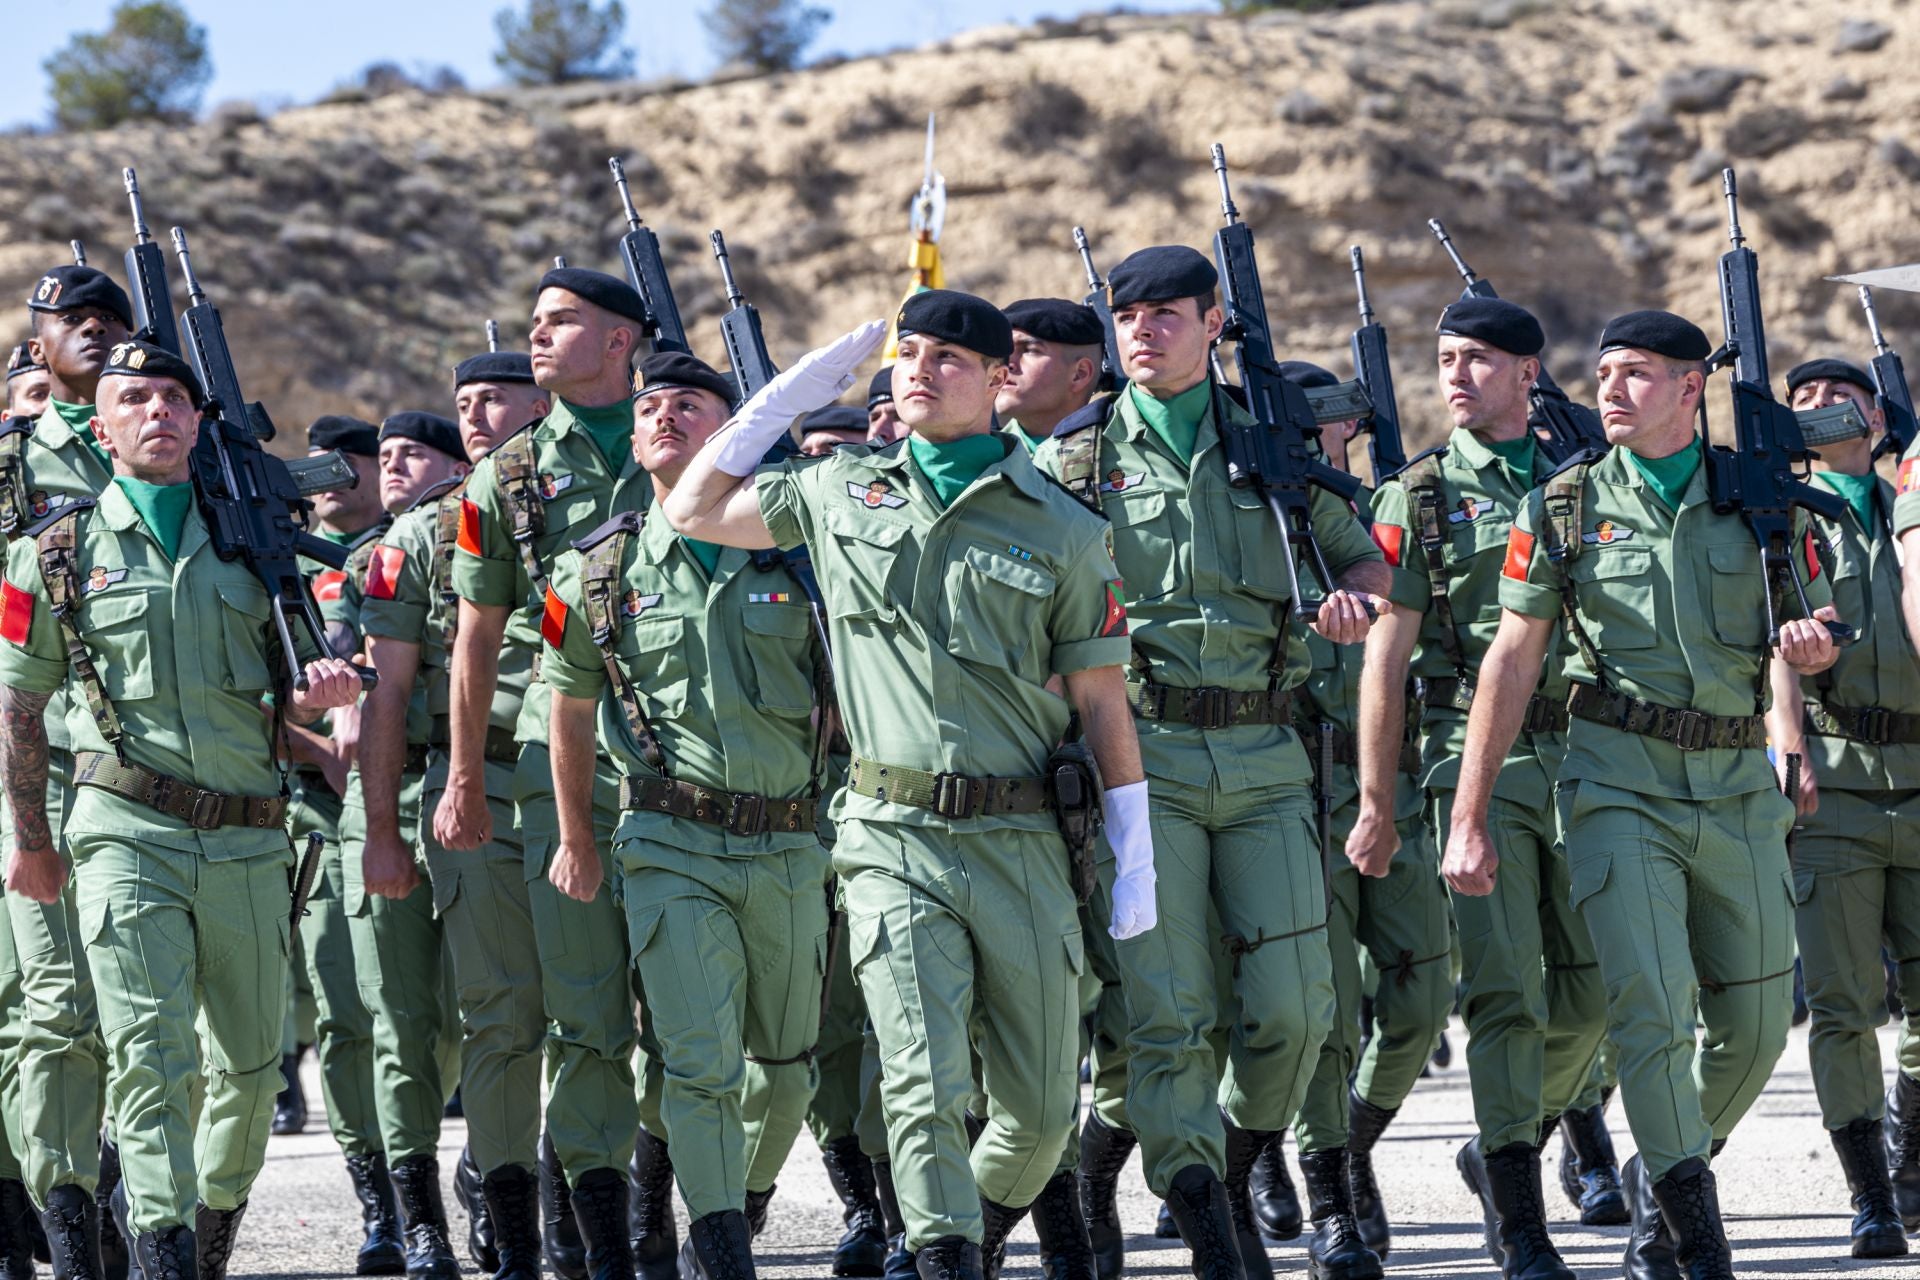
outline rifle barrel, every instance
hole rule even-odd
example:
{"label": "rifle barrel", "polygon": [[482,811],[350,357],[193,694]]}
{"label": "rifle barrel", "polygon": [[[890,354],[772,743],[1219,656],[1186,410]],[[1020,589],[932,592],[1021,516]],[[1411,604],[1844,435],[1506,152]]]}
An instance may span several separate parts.
{"label": "rifle barrel", "polygon": [[70,248],[74,257],[75,265],[86,266],[87,262],[85,247],[82,241],[73,238],[70,242]]}
{"label": "rifle barrel", "polygon": [[1374,322],[1374,313],[1369,299],[1365,277],[1365,268],[1362,248],[1358,245],[1350,246],[1350,260],[1357,291],[1359,316],[1363,327]]}
{"label": "rifle barrel", "polygon": [[637,230],[641,225],[641,220],[631,194],[628,180],[624,172],[624,167],[619,157],[610,157],[608,163],[619,194],[630,230]]}
{"label": "rifle barrel", "polygon": [[1871,288],[1862,284],[1859,288],[1859,294],[1877,355],[1885,355],[1890,351],[1889,345],[1884,337],[1873,299]]}
{"label": "rifle barrel", "polygon": [[738,307],[744,303],[744,297],[735,280],[723,234],[720,230],[716,229],[710,233],[710,241],[721,272],[729,306]]}
{"label": "rifle barrel", "polygon": [[205,305],[206,295],[201,287],[191,262],[187,238],[183,229],[177,226],[170,229],[170,235],[188,290],[191,305],[196,306]]}
{"label": "rifle barrel", "polygon": [[1075,247],[1081,258],[1088,281],[1089,288],[1097,290],[1103,288],[1104,284],[1094,263],[1088,238],[1082,226],[1075,226],[1072,231]]}
{"label": "rifle barrel", "polygon": [[1728,167],[1722,170],[1724,195],[1727,207],[1729,228],[1728,233],[1729,240],[1736,249],[1742,246],[1745,239],[1739,223],[1735,169]]}
{"label": "rifle barrel", "polygon": [[497,352],[499,348],[499,329],[498,322],[493,319],[488,319],[485,328],[489,352]]}
{"label": "rifle barrel", "polygon": [[1452,262],[1456,270],[1467,284],[1471,285],[1477,281],[1479,277],[1466,262],[1454,244],[1442,221],[1437,218],[1431,218],[1427,221],[1429,227]]}
{"label": "rifle barrel", "polygon": [[136,239],[136,243],[144,245],[151,242],[152,238],[144,216],[143,202],[135,171],[132,167],[125,167],[123,171],[123,182],[130,202]]}
{"label": "rifle barrel", "polygon": [[1213,143],[1211,149],[1212,166],[1216,174],[1220,189],[1223,216],[1229,224],[1237,223],[1240,216],[1232,198],[1223,146],[1218,143]]}

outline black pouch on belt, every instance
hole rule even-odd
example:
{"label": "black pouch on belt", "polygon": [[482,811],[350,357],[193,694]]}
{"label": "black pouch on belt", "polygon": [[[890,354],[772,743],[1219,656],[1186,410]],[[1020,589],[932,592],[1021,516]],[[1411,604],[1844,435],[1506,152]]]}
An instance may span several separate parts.
{"label": "black pouch on belt", "polygon": [[1101,778],[1098,765],[1085,739],[1070,731],[1070,736],[1050,754],[1046,766],[1056,819],[1067,848],[1069,878],[1078,902],[1087,903],[1097,886],[1096,859],[1099,840],[1104,824]]}

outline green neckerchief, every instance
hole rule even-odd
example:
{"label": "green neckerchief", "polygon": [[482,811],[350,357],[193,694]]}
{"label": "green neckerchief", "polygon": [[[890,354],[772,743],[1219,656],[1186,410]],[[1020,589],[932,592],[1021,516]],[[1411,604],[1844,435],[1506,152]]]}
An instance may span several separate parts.
{"label": "green neckerchief", "polygon": [[1627,454],[1632,463],[1666,506],[1677,512],[1682,496],[1702,463],[1703,451],[1697,438],[1679,451],[1666,457],[1649,459],[1627,449]]}
{"label": "green neckerchief", "polygon": [[689,554],[698,562],[710,579],[713,575],[722,549],[721,545],[698,540],[682,535],[680,541]]}
{"label": "green neckerchief", "polygon": [[1203,378],[1201,382],[1169,399],[1159,399],[1146,392],[1136,383],[1129,383],[1129,394],[1136,410],[1146,424],[1183,463],[1191,464],[1199,425],[1211,406],[1212,382]]}
{"label": "green neckerchief", "polygon": [[614,474],[618,476],[631,456],[634,426],[633,407],[629,400],[623,399],[610,405],[590,408],[563,401],[570,412],[596,443]]}
{"label": "green neckerchief", "polygon": [[321,538],[336,545],[345,547],[350,546],[365,533],[366,529],[349,532],[342,532],[329,529],[323,529],[316,531]]}
{"label": "green neckerchief", "polygon": [[56,412],[82,442],[88,446],[99,459],[110,467],[111,459],[91,429],[90,423],[95,414],[95,407],[91,405],[76,405],[54,400],[48,401]]}
{"label": "green neckerchief", "polygon": [[185,520],[193,500],[193,487],[189,482],[167,485],[154,484],[126,476],[113,476],[113,482],[124,494],[170,560],[176,557],[183,532]]}
{"label": "green neckerchief", "polygon": [[988,432],[963,437],[943,443],[928,442],[917,435],[909,435],[909,451],[915,466],[931,484],[942,506],[946,506],[991,465],[1006,458],[1012,445],[1001,433]]}
{"label": "green neckerchief", "polygon": [[1873,534],[1873,496],[1877,483],[1877,477],[1871,473],[1859,476],[1829,470],[1816,472],[1816,476],[1838,495],[1843,497],[1853,510],[1863,530]]}
{"label": "green neckerchief", "polygon": [[1530,430],[1512,440],[1500,441],[1482,440],[1483,445],[1499,459],[1518,487],[1528,490],[1533,489],[1537,452],[1537,439]]}
{"label": "green neckerchief", "polygon": [[1036,437],[1030,434],[1017,419],[1009,419],[1002,425],[1002,431],[1020,441],[1025,447],[1030,456],[1036,453],[1038,448],[1046,437]]}

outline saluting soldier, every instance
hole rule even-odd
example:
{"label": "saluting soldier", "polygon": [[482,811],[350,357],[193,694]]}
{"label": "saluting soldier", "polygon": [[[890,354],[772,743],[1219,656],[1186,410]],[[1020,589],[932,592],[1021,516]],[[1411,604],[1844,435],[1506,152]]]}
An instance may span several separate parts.
{"label": "saluting soldier", "polygon": [[[1348,857],[1366,871],[1399,842],[1394,828],[1409,659],[1421,685],[1421,782],[1431,799],[1433,830],[1447,831],[1456,802],[1469,716],[1499,621],[1498,603],[1507,534],[1530,492],[1552,469],[1528,425],[1529,390],[1539,373],[1544,334],[1535,317],[1512,301],[1474,296],[1449,304],[1438,321],[1437,382],[1453,425],[1444,450],[1421,455],[1379,490],[1374,500],[1374,534],[1396,571],[1394,610],[1375,628],[1362,685],[1361,813],[1347,842]],[[1565,751],[1565,644],[1553,644],[1514,746],[1501,761],[1488,815],[1501,869],[1492,882],[1450,880],[1461,945],[1468,1063],[1477,1132],[1455,1157],[1462,1178],[1481,1201],[1489,1255],[1508,1277],[1568,1275],[1547,1232],[1540,1150],[1553,1124],[1585,1085],[1605,1029],[1606,998],[1588,929],[1568,901],[1567,866],[1551,814],[1552,787]],[[1612,1190],[1614,1221],[1624,1218],[1617,1188]]]}
{"label": "saluting soldier", "polygon": [[46,409],[50,394],[50,375],[45,364],[34,354],[30,343],[20,343],[10,354],[7,367],[5,412],[0,417],[36,418]]}
{"label": "saluting soldier", "polygon": [[1829,584],[1796,517],[1793,541],[1815,617],[1795,617],[1794,592],[1776,602],[1781,634],[1770,653],[1767,629],[1769,583],[1753,534],[1738,514],[1716,512],[1709,498],[1695,422],[1705,384],[1709,341],[1697,326],[1668,312],[1638,311],[1613,319],[1601,334],[1597,381],[1608,454],[1563,470],[1527,496],[1508,539],[1500,587],[1501,625],[1481,664],[1451,816],[1444,872],[1458,894],[1486,896],[1505,873],[1489,805],[1563,614],[1578,651],[1568,662],[1570,728],[1554,796],[1569,869],[1571,902],[1588,924],[1609,998],[1610,1037],[1618,1045],[1620,1089],[1638,1150],[1622,1171],[1634,1223],[1625,1260],[1629,1277],[1732,1274],[1710,1159],[1761,1091],[1787,1039],[1793,966],[1792,897],[1786,842],[1793,807],[1780,793],[1764,750],[1768,663],[1779,660],[1810,676],[1834,663]]}
{"label": "saluting soldier", "polygon": [[[1127,691],[1152,792],[1159,929],[1115,949],[1130,1027],[1125,1105],[1095,1106],[1082,1129],[1083,1159],[1091,1166],[1116,1167],[1138,1134],[1148,1186],[1165,1199],[1202,1277],[1266,1276],[1272,1271],[1252,1213],[1248,1182],[1252,1165],[1299,1111],[1335,1013],[1325,887],[1314,829],[1308,758],[1293,727],[1290,692],[1287,552],[1263,494],[1228,484],[1220,424],[1250,421],[1209,374],[1209,354],[1223,327],[1214,266],[1191,247],[1157,246],[1132,253],[1110,273],[1109,288],[1127,387],[1102,420],[1048,442],[1036,463],[1112,521],[1116,563],[1133,603]],[[1316,490],[1313,524],[1335,579],[1312,627],[1336,644],[1358,643],[1368,628],[1366,594],[1385,596],[1388,577],[1380,555],[1346,503]],[[1351,1211],[1344,1142],[1301,1158],[1317,1230],[1308,1252],[1315,1277],[1356,1280],[1381,1274],[1378,1260],[1360,1241]],[[1103,866],[1095,911],[1124,915],[1139,894],[1152,901],[1157,890],[1121,856]],[[1218,998],[1215,957],[1222,946],[1233,954],[1232,1008]],[[1214,1025],[1230,1026],[1224,1074],[1206,1040]]]}
{"label": "saluting soldier", "polygon": [[[962,1280],[993,1274],[1007,1235],[1057,1168],[1074,1112],[1078,990],[1084,952],[1047,763],[1076,708],[1106,784],[1107,828],[1137,890],[1112,926],[1123,937],[1153,926],[1152,845],[1121,675],[1126,620],[1103,526],[1036,471],[1019,445],[991,431],[992,405],[1013,346],[1006,318],[983,299],[934,289],[911,296],[900,308],[893,392],[910,435],[904,444],[754,471],[767,447],[798,414],[833,398],[881,339],[877,321],[806,357],[768,386],[689,465],[662,506],[682,534],[731,546],[809,546],[830,616],[840,707],[854,754],[849,780],[835,802],[835,868],[843,878],[852,958],[877,1036],[894,1186],[920,1277]],[[970,1156],[965,1110],[973,1094],[972,1046],[981,1057],[989,1115]]]}
{"label": "saluting soldier", "polygon": [[[1811,1021],[1809,1055],[1822,1117],[1845,1174],[1856,1213],[1850,1233],[1854,1258],[1906,1255],[1909,1245],[1889,1177],[1881,1126],[1887,1112],[1876,1029],[1887,1021],[1882,947],[1897,958],[1901,990],[1913,989],[1920,964],[1920,663],[1901,615],[1901,571],[1892,532],[1894,489],[1873,472],[1873,447],[1885,424],[1867,371],[1839,358],[1822,358],[1797,365],[1786,376],[1795,411],[1838,410],[1802,424],[1816,482],[1847,500],[1841,520],[1809,516],[1824,575],[1830,575],[1834,607],[1855,626],[1858,639],[1841,651],[1835,665],[1804,683],[1784,665],[1774,667],[1774,701],[1768,720],[1777,769],[1790,753],[1801,758],[1792,859],[1797,931]],[[1920,1069],[1920,1046],[1904,1033],[1894,1088],[1905,1129],[1920,1127],[1920,1088],[1908,1072]],[[1896,1126],[1894,1147],[1913,1144]]]}
{"label": "saluting soldier", "polygon": [[[6,709],[0,756],[14,832],[8,899],[57,904],[72,870],[79,915],[111,1061],[109,1097],[121,1144],[127,1214],[145,1276],[224,1278],[250,1188],[262,1165],[276,1090],[289,965],[291,857],[273,731],[280,716],[303,721],[358,696],[359,677],[342,659],[306,661],[304,692],[286,677],[302,658],[277,651],[266,589],[245,564],[216,557],[189,481],[189,455],[199,427],[200,389],[186,364],[160,348],[129,340],[112,346],[99,382],[96,437],[112,459],[113,481],[93,500],[63,506],[11,544],[0,611],[0,694]],[[50,827],[48,698],[67,682],[79,686],[66,726],[75,749],[74,797],[64,825],[65,856]],[[196,1135],[189,1093],[204,1064],[207,1086]]]}

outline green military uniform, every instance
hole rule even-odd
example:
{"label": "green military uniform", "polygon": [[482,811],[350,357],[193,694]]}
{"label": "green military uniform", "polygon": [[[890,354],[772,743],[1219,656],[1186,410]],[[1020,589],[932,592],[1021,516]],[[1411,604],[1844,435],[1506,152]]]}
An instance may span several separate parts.
{"label": "green military uniform", "polygon": [[601,701],[617,671],[613,705],[600,718],[600,745],[622,774],[622,817],[614,844],[633,957],[664,1076],[661,1112],[681,1194],[693,1219],[745,1207],[748,1153],[742,1110],[747,1058],[766,1072],[760,1145],[786,1153],[800,1130],[815,1082],[810,1054],[818,1033],[828,934],[828,855],[817,837],[816,676],[823,662],[805,595],[776,555],[689,544],[663,518],[645,519],[626,515],[579,542],[555,567],[545,629],[542,678],[563,695]]}
{"label": "green military uniform", "polygon": [[[1036,471],[1023,450],[1006,441],[1006,452],[945,502],[904,443],[876,452],[853,449],[760,472],[760,508],[779,546],[809,546],[830,616],[840,706],[855,756],[849,784],[835,800],[835,867],[844,880],[851,959],[876,1032],[894,1186],[912,1250],[946,1236],[983,1238],[982,1199],[1017,1209],[1028,1205],[1054,1172],[1071,1124],[1076,1092],[1078,983],[1086,962],[1064,850],[1054,817],[1033,801],[1046,757],[1068,726],[1067,703],[1044,688],[1049,678],[1125,660],[1124,621],[1102,526]],[[976,1031],[991,1114],[969,1160],[964,1111],[974,1091],[969,1029]],[[943,813],[933,808],[942,775],[1000,779],[988,811],[948,792]]]}
{"label": "green military uniform", "polygon": [[[638,1116],[633,1059],[637,1041],[627,924],[615,894],[612,836],[619,819],[617,775],[604,759],[595,774],[595,820],[607,879],[592,902],[580,903],[560,893],[546,878],[548,860],[559,840],[546,738],[551,694],[536,670],[520,709],[514,735],[522,745],[514,780],[515,822],[525,849],[524,876],[538,949],[544,1009],[549,1024],[547,1128],[570,1183],[592,1169],[624,1169],[632,1154]],[[453,591],[476,604],[512,607],[505,644],[530,656],[538,652],[547,574],[559,553],[618,509],[643,509],[650,498],[649,480],[631,457],[631,411],[621,402],[628,433],[614,431],[610,409],[581,410],[558,398],[547,418],[503,442],[477,465],[466,487],[452,569]]]}
{"label": "green military uniform", "polygon": [[[1588,929],[1568,901],[1567,866],[1552,819],[1553,784],[1565,749],[1565,646],[1557,636],[1523,730],[1501,766],[1490,805],[1489,824],[1500,863],[1490,896],[1452,895],[1463,960],[1462,1014],[1469,1030],[1467,1056],[1481,1151],[1488,1154],[1517,1143],[1538,1144],[1543,1121],[1564,1112],[1584,1085],[1605,1029],[1606,998]],[[1374,501],[1374,531],[1395,567],[1393,603],[1425,614],[1412,671],[1424,689],[1419,780],[1429,795],[1436,843],[1444,843],[1451,819],[1474,682],[1499,624],[1503,559],[1512,522],[1550,466],[1528,436],[1499,454],[1468,429],[1454,429],[1442,455],[1418,461],[1379,490]]]}
{"label": "green military uniform", "polygon": [[[1899,964],[1900,990],[1920,993],[1920,660],[1901,614],[1901,570],[1891,532],[1895,489],[1877,478],[1865,477],[1866,521],[1853,506],[1836,522],[1813,516],[1823,569],[1830,577],[1834,606],[1859,636],[1828,671],[1800,680],[1806,703],[1808,763],[1818,784],[1819,809],[1800,820],[1792,849],[1797,931],[1812,1022],[1808,1049],[1824,1123],[1832,1131],[1862,1119],[1880,1120],[1885,1111],[1880,1053],[1874,1030],[1887,1020],[1881,952],[1883,944]],[[1920,1079],[1920,1043],[1903,1022],[1898,1058],[1902,1074]],[[1848,495],[1822,471],[1814,480]]]}
{"label": "green military uniform", "polygon": [[[6,895],[7,917],[19,963],[23,1011],[17,1058],[19,1155],[23,1178],[36,1204],[43,1207],[52,1187],[70,1183],[93,1189],[99,1174],[99,1148],[106,1083],[107,1056],[71,888],[54,904],[40,904],[20,895]],[[65,501],[96,496],[109,484],[110,464],[90,431],[91,406],[69,406],[54,402],[36,420],[0,423],[0,525],[13,537]],[[66,724],[70,695],[60,689],[45,713],[50,745],[47,817],[56,848],[62,844],[64,819],[73,806],[71,742]]]}
{"label": "green military uniform", "polygon": [[[1119,396],[1103,424],[1044,444],[1036,464],[1094,499],[1111,522],[1115,559],[1130,599],[1132,669],[1129,682],[1151,794],[1160,923],[1153,931],[1115,946],[1129,1023],[1127,1118],[1141,1142],[1148,1185],[1164,1197],[1176,1173],[1196,1163],[1225,1172],[1222,1112],[1241,1130],[1278,1131],[1298,1112],[1335,1013],[1325,890],[1309,788],[1310,764],[1289,719],[1285,666],[1289,584],[1279,531],[1261,493],[1228,485],[1216,415],[1221,404],[1240,422],[1244,413],[1202,383],[1184,425],[1191,435],[1170,440],[1143,417],[1139,391]],[[1314,524],[1333,573],[1381,556],[1349,509],[1329,494],[1315,492]],[[1233,954],[1235,1009],[1215,999],[1215,958],[1223,944]],[[1219,1074],[1206,1040],[1215,1023],[1230,1024],[1227,1070]],[[1108,894],[1115,868],[1108,858],[1101,873]]]}
{"label": "green military uniform", "polygon": [[[242,1206],[262,1164],[274,1099],[280,1087],[279,1046],[288,975],[291,856],[264,703],[273,682],[268,595],[246,566],[215,557],[199,512],[186,502],[174,556],[116,483],[69,523],[77,633],[116,719],[92,716],[78,700],[67,717],[79,783],[66,827],[80,921],[111,1061],[110,1104],[117,1123],[132,1229],[141,1233],[194,1222],[196,1203],[224,1211]],[[6,644],[0,644],[0,684],[50,693],[70,679],[85,686],[53,617],[34,539],[19,538],[8,551]],[[130,784],[142,769],[206,791],[174,796],[171,814],[106,789]],[[197,1141],[186,1086],[204,1068],[208,1085]]]}
{"label": "green military uniform", "polygon": [[[1793,882],[1785,847],[1791,812],[1763,750],[1766,583],[1754,537],[1740,517],[1714,512],[1700,468],[1668,502],[1629,451],[1618,447],[1599,462],[1569,471],[1529,495],[1511,532],[1499,594],[1501,607],[1537,619],[1567,615],[1581,652],[1568,660],[1573,715],[1555,797],[1570,874],[1571,901],[1589,926],[1609,999],[1610,1030],[1619,1052],[1620,1089],[1647,1179],[1655,1183],[1685,1159],[1707,1160],[1711,1143],[1728,1135],[1759,1093],[1785,1043],[1791,1011]],[[1809,564],[1808,596],[1816,609],[1830,602],[1828,579]],[[1679,742],[1615,726],[1669,722]],[[1669,485],[1677,458],[1657,460],[1649,469]],[[1696,1050],[1697,1023],[1705,1023],[1704,1043]]]}

